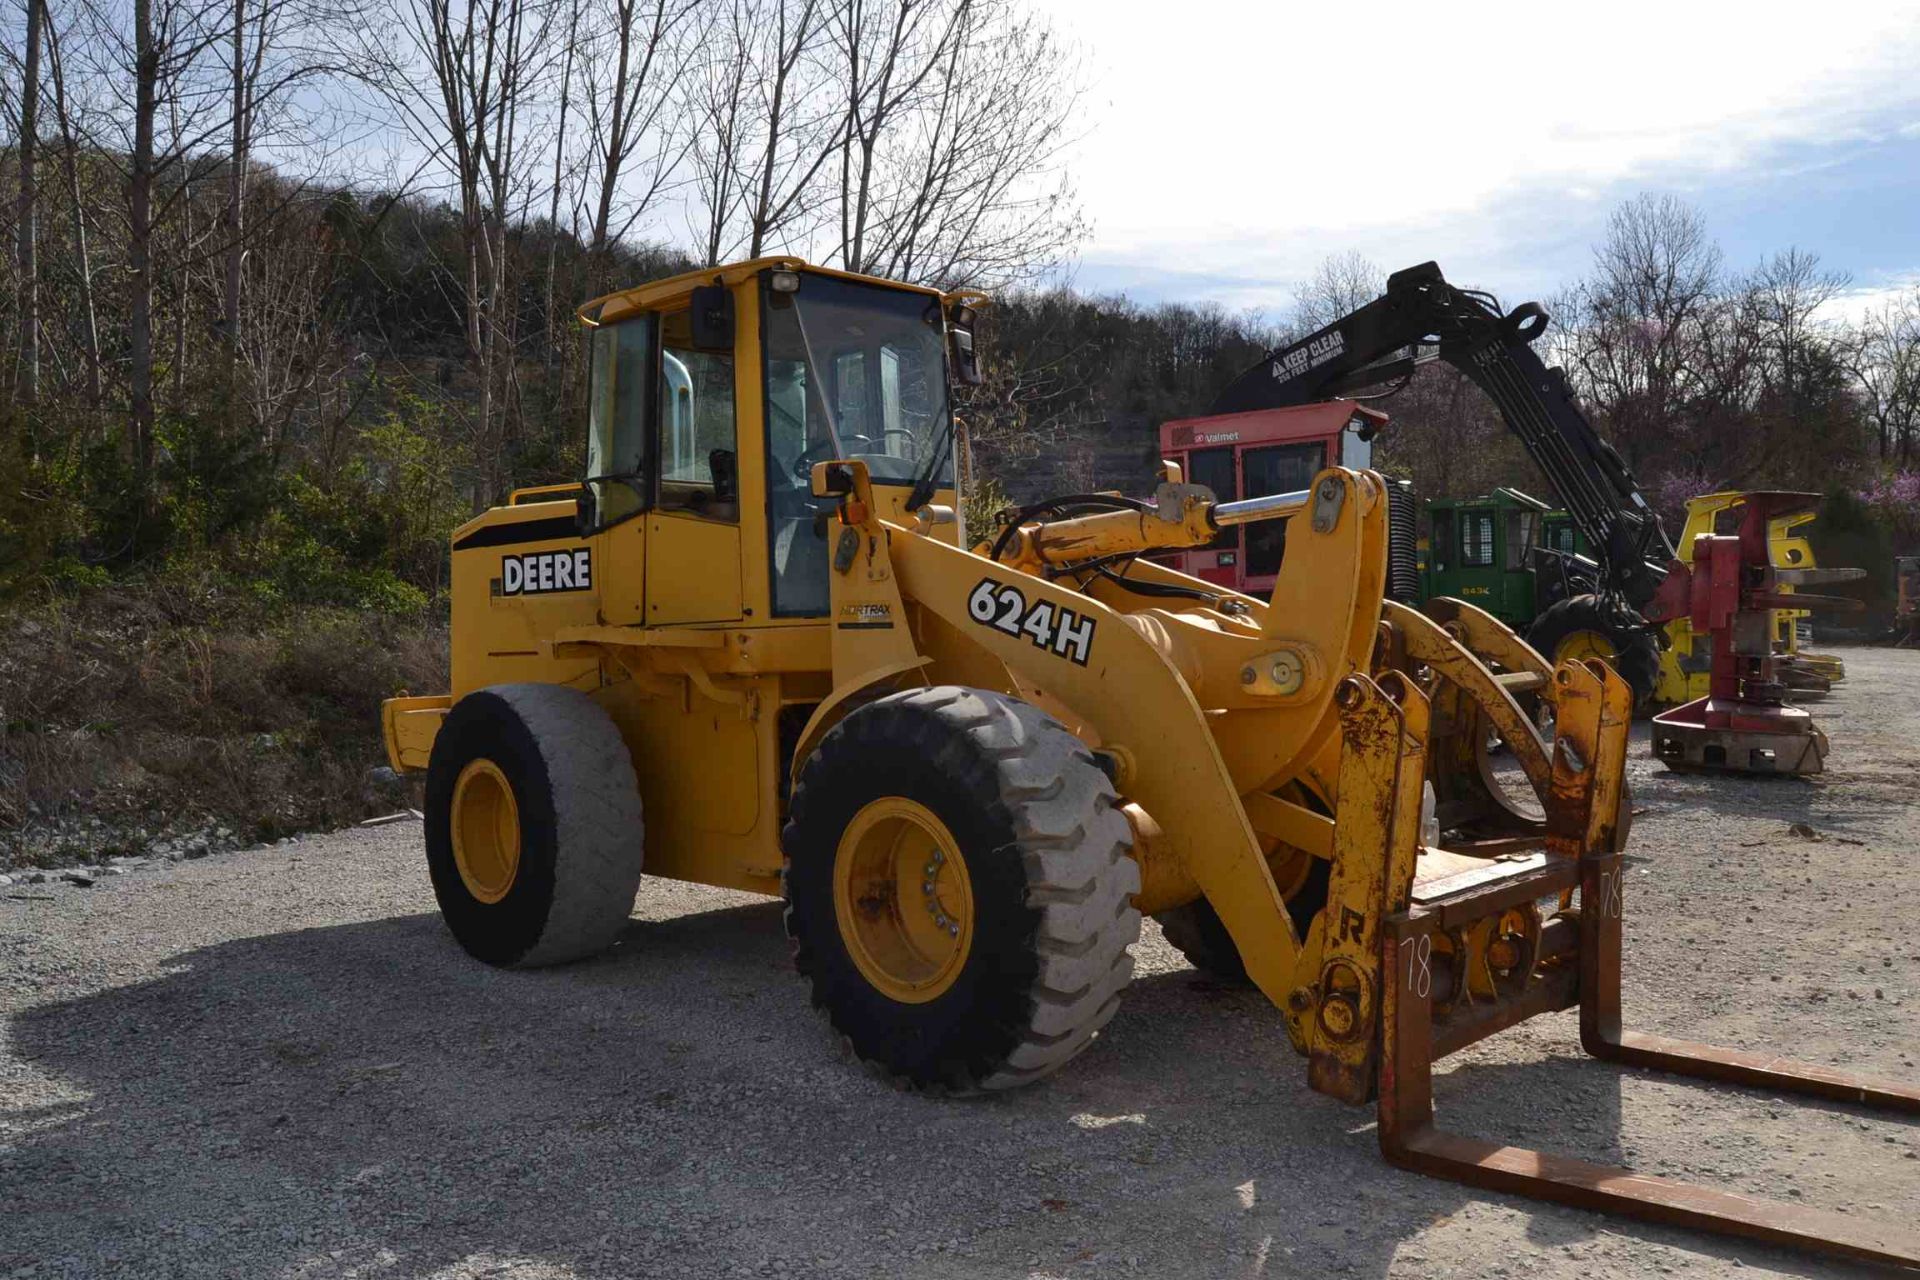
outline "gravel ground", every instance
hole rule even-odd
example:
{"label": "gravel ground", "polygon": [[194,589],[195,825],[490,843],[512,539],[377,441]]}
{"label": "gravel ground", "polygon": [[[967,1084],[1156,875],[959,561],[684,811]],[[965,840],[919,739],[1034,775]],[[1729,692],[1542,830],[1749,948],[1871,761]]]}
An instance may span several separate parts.
{"label": "gravel ground", "polygon": [[[91,888],[56,881],[0,887],[0,1276],[1091,1276],[1525,1276],[1858,1274],[1786,1253],[1495,1196],[1393,1170],[1377,1156],[1371,1114],[1310,1093],[1275,1012],[1254,995],[1204,982],[1148,927],[1137,981],[1100,1044],[1048,1084],[983,1102],[941,1102],[900,1094],[847,1064],[806,1005],[770,901],[648,879],[632,926],[611,956],[557,971],[496,973],[460,954],[435,915],[413,822],[102,876]],[[1850,649],[1850,681],[1817,710],[1834,743],[1827,776],[1812,782],[1677,778],[1635,757],[1636,853],[1628,906],[1629,1024],[1912,1080],[1920,1047],[1920,947],[1911,900],[1920,652]],[[1571,1014],[1536,1020],[1446,1061],[1435,1082],[1448,1128],[1894,1221],[1920,1220],[1920,1129],[1862,1112],[1623,1072],[1580,1057]]]}

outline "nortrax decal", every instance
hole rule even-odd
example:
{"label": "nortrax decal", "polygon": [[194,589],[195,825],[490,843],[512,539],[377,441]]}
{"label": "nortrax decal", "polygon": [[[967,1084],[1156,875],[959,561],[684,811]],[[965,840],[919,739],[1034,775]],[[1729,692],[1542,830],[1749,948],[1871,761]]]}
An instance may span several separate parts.
{"label": "nortrax decal", "polygon": [[501,593],[507,596],[589,590],[592,585],[590,548],[579,549],[504,555],[502,559]]}
{"label": "nortrax decal", "polygon": [[1095,620],[1044,600],[1030,605],[1020,588],[985,577],[968,596],[969,615],[974,621],[1012,636],[1025,638],[1037,648],[1065,657],[1082,666],[1088,665],[1095,631]]}

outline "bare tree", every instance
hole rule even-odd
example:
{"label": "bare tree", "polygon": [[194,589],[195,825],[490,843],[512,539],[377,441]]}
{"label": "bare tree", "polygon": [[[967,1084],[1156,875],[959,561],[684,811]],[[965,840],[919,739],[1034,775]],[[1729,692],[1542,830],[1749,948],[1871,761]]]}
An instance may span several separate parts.
{"label": "bare tree", "polygon": [[593,206],[588,293],[596,296],[604,286],[611,249],[650,208],[678,162],[677,142],[670,113],[680,102],[674,91],[690,41],[682,29],[697,8],[693,0],[596,0],[596,23],[581,54],[584,107],[594,163],[595,198]]}
{"label": "bare tree", "polygon": [[1834,334],[1818,318],[1823,309],[1844,290],[1850,280],[1845,274],[1821,270],[1818,255],[1792,247],[1765,260],[1747,284],[1761,338],[1769,353],[1768,367],[1788,400],[1788,412],[1793,412],[1803,385],[1803,364],[1815,348],[1831,351]]}
{"label": "bare tree", "polygon": [[685,108],[692,139],[687,155],[694,195],[693,212],[697,254],[704,265],[717,265],[728,248],[742,198],[739,178],[747,131],[747,90],[754,71],[753,44],[747,37],[743,23],[757,9],[756,0],[729,0],[729,10],[718,19],[701,57],[687,77],[689,91]]}
{"label": "bare tree", "polygon": [[[1672,196],[1643,195],[1619,207],[1609,220],[1606,238],[1596,249],[1594,275],[1571,290],[1571,366],[1581,386],[1610,427],[1616,445],[1633,466],[1688,428],[1690,401],[1726,394],[1727,384],[1711,379],[1702,355],[1706,336],[1721,320],[1726,303],[1721,255],[1698,212]],[[1721,362],[1721,373],[1740,367],[1739,362]]]}
{"label": "bare tree", "polygon": [[1385,291],[1386,271],[1358,252],[1352,250],[1323,258],[1308,281],[1296,294],[1290,326],[1296,337],[1302,337],[1335,321],[1382,295]]}
{"label": "bare tree", "polygon": [[56,117],[60,133],[63,167],[72,218],[74,245],[74,273],[79,300],[79,321],[86,364],[88,406],[98,407],[103,395],[102,360],[87,213],[80,181],[80,144],[69,103],[58,27],[50,23],[46,34]]}
{"label": "bare tree", "polygon": [[829,11],[827,24],[836,46],[847,116],[840,145],[838,258],[849,271],[866,271],[869,220],[874,211],[875,182],[887,180],[879,171],[882,141],[923,102],[924,88],[951,64],[955,45],[963,35],[972,0],[842,0]]}
{"label": "bare tree", "polygon": [[461,217],[463,252],[462,298],[467,356],[477,384],[472,427],[483,470],[478,501],[499,494],[506,476],[505,440],[497,409],[497,384],[513,354],[503,348],[514,331],[508,240],[515,202],[530,198],[530,165],[540,154],[527,147],[526,131],[534,125],[554,57],[551,45],[559,7],[548,0],[398,0],[398,54],[382,46],[383,31],[374,31],[358,50],[382,95],[393,105],[405,130],[444,173]]}
{"label": "bare tree", "polygon": [[18,183],[17,226],[19,345],[15,395],[20,402],[31,405],[38,400],[40,375],[39,275],[37,256],[37,165],[43,25],[46,13],[45,0],[25,0],[26,26],[22,64],[17,153]]}
{"label": "bare tree", "polygon": [[695,135],[689,154],[695,213],[699,223],[703,258],[709,265],[740,251],[753,258],[804,236],[807,222],[822,201],[815,181],[836,151],[845,116],[821,62],[827,50],[825,0],[733,0],[703,42],[704,56],[691,77],[694,95],[687,114]]}
{"label": "bare tree", "polygon": [[575,59],[578,51],[582,0],[570,0],[568,22],[560,78],[560,95],[552,151],[552,176],[550,181],[545,292],[544,366],[550,375],[557,348],[555,338],[555,322],[559,307],[556,284],[560,237],[559,228],[559,212],[564,187],[563,174],[568,151],[567,142]]}
{"label": "bare tree", "polygon": [[[993,287],[1039,276],[1059,263],[1086,230],[1070,185],[1057,163],[1072,137],[1081,95],[1076,61],[1044,22],[1003,0],[949,0],[950,26],[923,20],[917,45],[907,43],[890,84],[909,84],[914,91],[883,96],[876,81],[860,129],[874,136],[872,173],[862,182],[845,182],[841,207],[854,209],[844,241],[862,270],[922,282]],[[848,137],[848,155],[862,155],[858,138]]]}
{"label": "bare tree", "polygon": [[212,168],[204,144],[226,125],[224,102],[206,55],[222,35],[213,0],[132,0],[130,13],[118,8],[118,0],[87,0],[89,70],[109,85],[103,126],[126,165],[127,373],[130,445],[137,489],[145,506],[154,502],[154,330],[158,273],[155,252],[155,231],[172,208],[191,193],[193,170]]}
{"label": "bare tree", "polygon": [[1905,468],[1912,464],[1916,436],[1920,436],[1920,287],[1871,311],[1864,317],[1855,349],[1853,367],[1867,412],[1875,428],[1880,461]]}

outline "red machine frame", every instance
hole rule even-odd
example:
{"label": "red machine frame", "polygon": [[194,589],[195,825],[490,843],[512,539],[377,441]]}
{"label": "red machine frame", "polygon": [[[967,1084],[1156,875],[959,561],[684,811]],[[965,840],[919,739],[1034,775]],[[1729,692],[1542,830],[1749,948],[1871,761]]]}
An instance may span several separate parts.
{"label": "red machine frame", "polygon": [[[1335,465],[1365,467],[1371,464],[1371,446],[1359,437],[1387,424],[1387,415],[1342,399],[1306,405],[1169,421],[1159,428],[1160,457],[1180,464],[1186,481],[1209,485],[1221,501],[1260,497],[1305,485],[1247,488],[1247,455],[1274,448],[1299,448],[1296,467],[1308,480],[1322,468]],[[1163,558],[1172,567],[1218,585],[1265,599],[1277,578],[1278,557],[1260,573],[1249,563],[1247,530],[1235,528],[1224,531],[1218,543],[1207,548],[1175,553]],[[1256,537],[1283,538],[1284,520],[1252,526]],[[1231,488],[1223,490],[1217,464],[1222,453],[1231,457]],[[1196,464],[1195,455],[1211,455],[1215,465]],[[1300,446],[1321,446],[1316,454]]]}

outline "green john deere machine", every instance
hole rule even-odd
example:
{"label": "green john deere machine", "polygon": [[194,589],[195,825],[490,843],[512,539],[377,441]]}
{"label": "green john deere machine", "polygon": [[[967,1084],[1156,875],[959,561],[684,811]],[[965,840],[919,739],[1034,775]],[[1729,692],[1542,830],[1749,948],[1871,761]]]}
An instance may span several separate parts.
{"label": "green john deere machine", "polygon": [[1591,548],[1568,514],[1518,490],[1504,487],[1482,496],[1465,499],[1435,499],[1427,501],[1428,536],[1419,542],[1419,599],[1454,597],[1477,605],[1527,637],[1529,644],[1554,660],[1600,657],[1612,663],[1633,688],[1637,705],[1652,697],[1659,674],[1659,650],[1649,634],[1609,608],[1597,590],[1599,566]]}
{"label": "green john deere machine", "polygon": [[1429,535],[1419,543],[1420,598],[1453,597],[1472,603],[1523,633],[1544,606],[1538,601],[1534,549],[1542,545],[1543,522],[1558,514],[1562,531],[1573,532],[1566,514],[1551,511],[1547,504],[1513,488],[1500,488],[1485,496],[1467,499],[1433,499],[1426,502]]}

